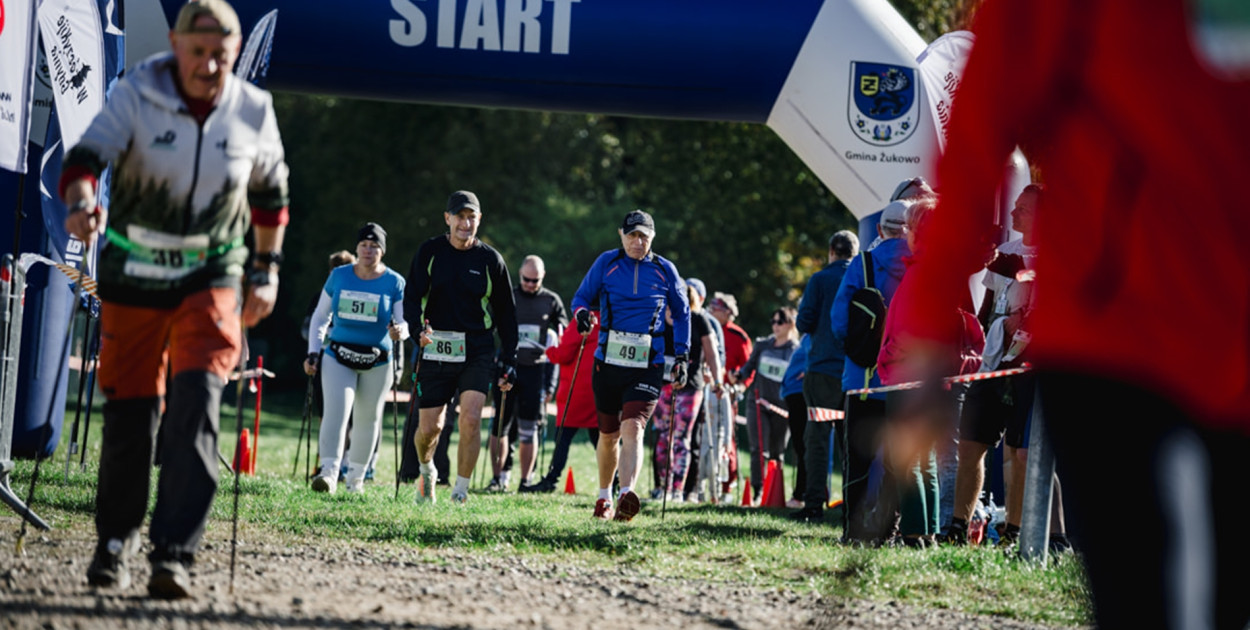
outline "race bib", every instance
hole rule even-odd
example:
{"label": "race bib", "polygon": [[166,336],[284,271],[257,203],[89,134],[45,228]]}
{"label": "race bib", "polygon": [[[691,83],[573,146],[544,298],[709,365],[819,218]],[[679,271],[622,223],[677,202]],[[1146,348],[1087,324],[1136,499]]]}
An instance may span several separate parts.
{"label": "race bib", "polygon": [[127,227],[126,237],[131,242],[123,269],[126,275],[138,278],[166,280],[178,280],[203,267],[207,261],[207,248],[210,243],[209,235],[174,235],[134,225]]}
{"label": "race bib", "polygon": [[377,322],[381,298],[379,294],[357,291],[344,290],[340,292],[338,303],[338,315],[340,319],[367,322]]}
{"label": "race bib", "polygon": [[465,332],[439,331],[434,330],[427,334],[433,342],[425,346],[422,358],[445,363],[464,363],[466,359]]}
{"label": "race bib", "polygon": [[773,382],[782,382],[786,370],[789,362],[772,356],[761,355],[759,363],[758,372],[759,375]]}
{"label": "race bib", "polygon": [[539,325],[531,324],[518,324],[519,344],[538,349],[544,349],[545,347],[541,339],[541,329]]}
{"label": "race bib", "polygon": [[651,336],[646,334],[609,331],[608,340],[605,350],[605,362],[611,365],[632,368],[646,368],[649,364],[649,356],[651,345]]}

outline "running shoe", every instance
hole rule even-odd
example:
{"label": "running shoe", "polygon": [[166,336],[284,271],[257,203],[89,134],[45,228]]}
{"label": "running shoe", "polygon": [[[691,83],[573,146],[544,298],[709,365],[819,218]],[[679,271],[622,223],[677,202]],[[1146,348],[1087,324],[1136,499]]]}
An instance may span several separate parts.
{"label": "running shoe", "polygon": [[326,474],[324,471],[312,480],[312,488],[314,492],[319,492],[323,493],[334,494],[336,490],[338,482],[337,478],[331,474]]}
{"label": "running shoe", "polygon": [[491,493],[503,493],[507,491],[506,486],[501,481],[500,476],[494,476],[485,488],[486,492]]}
{"label": "running shoe", "polygon": [[594,518],[602,520],[609,520],[613,518],[613,509],[609,500],[605,499],[598,499],[595,505],[594,514]]}
{"label": "running shoe", "polygon": [[94,587],[126,589],[131,585],[131,575],[127,566],[125,544],[119,539],[110,539],[109,541],[97,544],[95,553],[87,571],[88,584]]}
{"label": "running shoe", "polygon": [[435,486],[437,481],[435,477],[423,475],[418,478],[418,482],[416,485],[415,502],[419,504],[426,503],[432,504],[436,502]]}
{"label": "running shoe", "polygon": [[453,490],[451,494],[451,500],[456,504],[460,505],[464,505],[467,501],[468,497],[467,492],[462,492]]}
{"label": "running shoe", "polygon": [[625,522],[629,521],[638,514],[641,508],[641,504],[638,496],[632,490],[621,495],[618,500],[614,520]]}
{"label": "running shoe", "polygon": [[148,585],[149,595],[155,599],[170,600],[187,598],[191,596],[189,574],[185,566],[177,560],[168,559],[154,561],[152,565],[152,573]]}

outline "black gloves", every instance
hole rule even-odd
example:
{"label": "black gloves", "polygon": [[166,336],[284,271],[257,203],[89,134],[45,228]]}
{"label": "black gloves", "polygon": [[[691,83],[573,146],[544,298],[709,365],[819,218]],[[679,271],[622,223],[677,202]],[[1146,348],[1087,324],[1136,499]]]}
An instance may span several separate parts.
{"label": "black gloves", "polygon": [[681,389],[685,387],[687,382],[689,358],[686,354],[680,354],[675,357],[672,374],[673,385],[675,389]]}
{"label": "black gloves", "polygon": [[593,329],[592,315],[590,311],[586,309],[579,309],[574,315],[577,325],[577,329],[580,334],[587,334]]}

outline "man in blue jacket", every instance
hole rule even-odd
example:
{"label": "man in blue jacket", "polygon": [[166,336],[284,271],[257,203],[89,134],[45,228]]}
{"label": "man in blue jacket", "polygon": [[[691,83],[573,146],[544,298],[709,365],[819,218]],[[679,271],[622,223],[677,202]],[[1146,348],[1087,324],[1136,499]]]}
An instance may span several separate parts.
{"label": "man in blue jacket", "polygon": [[679,389],[685,385],[690,333],[690,311],[685,285],[673,263],[650,251],[656,228],[651,215],[638,209],[627,214],[619,231],[623,247],[602,253],[584,277],[571,304],[580,333],[588,335],[593,325],[592,310],[599,310],[601,327],[592,380],[600,433],[597,450],[600,489],[593,516],[600,519],[614,518],[610,489],[619,464],[621,486],[614,517],[617,521],[630,521],[640,510],[640,501],[633,488],[642,467],[643,433],[664,384],[666,309],[671,311],[673,348],[676,358],[672,369],[674,388]]}
{"label": "man in blue jacket", "polygon": [[[848,540],[863,540],[870,535],[864,528],[869,470],[878,447],[878,436],[885,419],[885,394],[850,396],[847,402],[848,415],[845,421],[846,460],[843,467],[844,537]],[[907,243],[904,215],[911,202],[893,201],[883,209],[877,228],[880,239],[875,247],[869,251],[873,273],[873,286],[880,291],[887,308],[890,303],[906,269],[904,258],[911,254]],[[852,297],[856,291],[865,286],[864,256],[860,255],[850,262],[829,313],[833,334],[839,347],[843,347],[848,330],[848,318]],[[880,386],[881,382],[874,366],[861,366],[848,357],[845,361],[842,376],[843,391]]]}
{"label": "man in blue jacket", "polygon": [[[836,233],[829,239],[828,264],[810,278],[800,303],[797,318],[797,329],[811,336],[811,343],[803,383],[803,395],[809,409],[841,409],[843,394],[841,383],[844,353],[840,340],[835,340],[829,314],[835,296],[851,259],[856,255],[859,245],[858,237],[847,229]],[[823,519],[823,509],[828,499],[828,489],[823,471],[827,470],[830,455],[829,441],[833,426],[832,421],[809,421],[804,437],[808,486],[804,493],[804,507],[790,515],[796,520],[813,522]]]}

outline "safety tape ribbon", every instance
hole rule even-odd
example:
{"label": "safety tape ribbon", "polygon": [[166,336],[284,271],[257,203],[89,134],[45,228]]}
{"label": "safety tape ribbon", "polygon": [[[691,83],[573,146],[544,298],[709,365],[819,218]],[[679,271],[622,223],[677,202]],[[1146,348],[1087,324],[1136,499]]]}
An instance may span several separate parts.
{"label": "safety tape ribbon", "polygon": [[57,269],[67,276],[72,282],[77,282],[81,279],[81,289],[92,296],[98,298],[97,291],[97,283],[95,279],[84,273],[80,274],[79,269],[73,266],[59,263],[41,255],[32,253],[23,253],[19,260],[19,265],[24,271],[29,269],[36,263],[44,263]]}
{"label": "safety tape ribbon", "polygon": [[[974,382],[1023,374],[1032,370],[1032,366],[1027,363],[1017,368],[943,378],[942,382],[948,385],[953,384]],[[925,381],[913,381],[907,383],[869,388],[864,388],[847,391],[846,395],[857,395],[917,389],[923,385]]]}
{"label": "safety tape ribbon", "polygon": [[808,407],[808,421],[813,422],[828,422],[836,420],[842,420],[844,417],[844,412],[840,410],[826,408]]}
{"label": "safety tape ribbon", "polygon": [[768,401],[761,398],[759,401],[761,405],[769,411],[777,415],[787,419],[789,418],[789,414],[788,410],[780,407]]}

